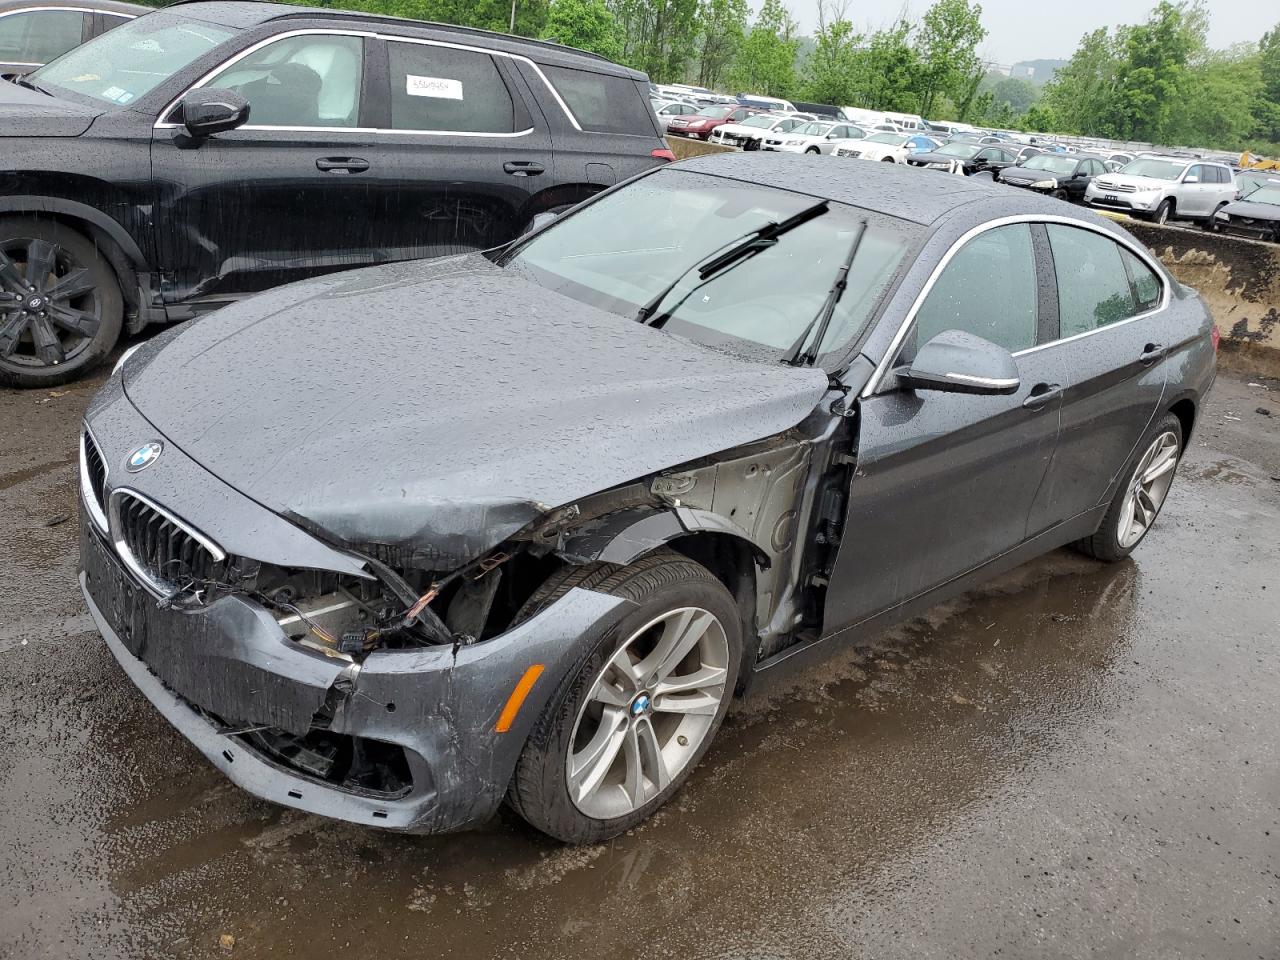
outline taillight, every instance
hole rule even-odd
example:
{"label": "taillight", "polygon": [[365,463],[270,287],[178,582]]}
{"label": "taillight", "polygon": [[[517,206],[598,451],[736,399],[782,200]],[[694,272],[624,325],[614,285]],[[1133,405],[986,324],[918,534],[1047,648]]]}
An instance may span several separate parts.
{"label": "taillight", "polygon": [[1221,336],[1216,324],[1211,328],[1211,342],[1216,354],[1217,350],[1218,352]]}
{"label": "taillight", "polygon": [[676,159],[674,154],[670,149],[664,148],[658,148],[651,151],[651,157],[670,162]]}

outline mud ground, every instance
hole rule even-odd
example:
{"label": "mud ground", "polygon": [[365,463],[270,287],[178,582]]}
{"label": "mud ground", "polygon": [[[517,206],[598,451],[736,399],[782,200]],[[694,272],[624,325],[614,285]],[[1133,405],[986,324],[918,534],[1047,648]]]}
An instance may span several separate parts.
{"label": "mud ground", "polygon": [[348,827],[261,803],[228,784],[133,691],[91,627],[75,584],[75,443],[80,415],[97,384],[34,393],[0,392],[0,958],[332,957],[393,958],[956,958],[967,957],[1280,958],[1280,384],[1221,376],[1157,528],[1130,561],[1106,568],[1061,550],[864,648],[848,650],[735,709],[706,763],[673,805],[633,833],[593,849],[562,849],[505,816],[469,835],[418,839]]}

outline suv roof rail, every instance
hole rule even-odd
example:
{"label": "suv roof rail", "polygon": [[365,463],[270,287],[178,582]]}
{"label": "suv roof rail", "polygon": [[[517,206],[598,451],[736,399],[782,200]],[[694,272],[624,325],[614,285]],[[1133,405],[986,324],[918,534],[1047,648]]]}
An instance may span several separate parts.
{"label": "suv roof rail", "polygon": [[[281,8],[279,14],[269,19],[298,19],[318,16],[341,19],[355,19],[390,24],[407,24],[437,28],[467,35],[494,38],[513,43],[573,54],[629,70],[603,55],[562,44],[552,40],[543,40],[474,27],[381,14],[368,13],[357,10],[324,7],[292,6],[279,0],[234,0],[234,2],[277,7]],[[172,0],[161,9],[191,4],[209,2],[209,0]]]}

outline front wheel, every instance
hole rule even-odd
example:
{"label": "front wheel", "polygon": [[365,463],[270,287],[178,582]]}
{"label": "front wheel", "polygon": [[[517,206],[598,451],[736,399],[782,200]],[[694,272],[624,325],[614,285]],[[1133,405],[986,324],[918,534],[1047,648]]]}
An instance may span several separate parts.
{"label": "front wheel", "polygon": [[673,551],[661,550],[623,569],[603,564],[565,570],[533,595],[521,616],[528,616],[576,586],[624,597],[636,605],[614,632],[599,639],[565,677],[534,727],[520,757],[508,796],[509,804],[534,828],[568,843],[594,843],[616,836],[650,816],[673,796],[705,753],[724,717],[735,686],[742,653],[742,629],[733,595],[705,568]]}
{"label": "front wheel", "polygon": [[1214,210],[1206,220],[1201,225],[1204,230],[1208,232],[1218,232],[1217,215],[1227,204],[1225,202],[1217,205]]}
{"label": "front wheel", "polygon": [[57,221],[15,217],[0,220],[0,384],[31,388],[48,387],[66,383],[97,365],[109,353],[119,337],[123,320],[123,298],[114,271],[88,238]]}
{"label": "front wheel", "polygon": [[1157,224],[1163,225],[1167,223],[1173,211],[1173,202],[1169,199],[1164,199],[1158,206],[1152,215],[1152,221]]}
{"label": "front wheel", "polygon": [[1183,448],[1182,426],[1177,417],[1167,413],[1148,431],[1138,449],[1133,466],[1124,474],[1125,480],[1118,490],[1097,532],[1075,544],[1080,551],[1098,560],[1113,562],[1128,556],[1145,537],[1153,525],[1167,497]]}
{"label": "front wheel", "polygon": [[821,153],[818,147],[810,147],[805,150],[806,154],[812,154],[816,155]]}

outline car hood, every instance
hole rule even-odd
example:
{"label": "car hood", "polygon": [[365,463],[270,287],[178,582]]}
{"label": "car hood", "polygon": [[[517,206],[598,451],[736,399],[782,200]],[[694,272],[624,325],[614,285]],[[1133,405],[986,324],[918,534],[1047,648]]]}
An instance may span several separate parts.
{"label": "car hood", "polygon": [[957,161],[963,164],[971,162],[971,158],[964,158],[941,154],[931,151],[926,151],[908,155],[910,160],[925,163],[948,163],[952,161]]}
{"label": "car hood", "polygon": [[1280,220],[1280,205],[1257,202],[1253,202],[1246,199],[1229,203],[1223,208],[1226,213],[1233,217],[1238,217],[1254,219]]}
{"label": "car hood", "polygon": [[1045,180],[1056,180],[1060,182],[1068,178],[1069,174],[1057,174],[1049,170],[1029,169],[1017,166],[1004,167],[1000,172],[998,179],[1004,182],[1015,181],[1029,183]]}
{"label": "car hood", "polygon": [[1125,175],[1117,173],[1108,173],[1095,178],[1095,184],[1100,187],[1102,186],[1101,180],[1109,184],[1135,187],[1139,189],[1152,189],[1165,190],[1176,186],[1176,182],[1157,178],[1133,175]]}
{"label": "car hood", "polygon": [[0,137],[75,137],[83,134],[104,110],[86,106],[31,90],[9,81],[0,81]]}
{"label": "car hood", "polygon": [[198,319],[131,358],[124,369],[125,393],[157,432],[215,475],[261,504],[325,538],[406,566],[448,570],[485,552],[552,508],[676,465],[785,431],[809,415],[828,389],[825,372],[726,354],[564,297],[474,254],[449,260],[380,266],[279,288]]}

